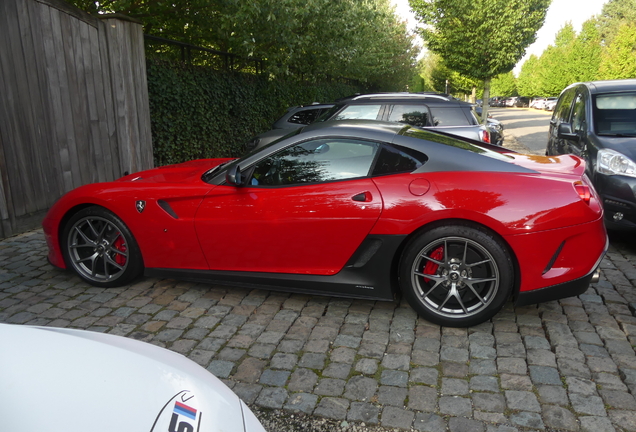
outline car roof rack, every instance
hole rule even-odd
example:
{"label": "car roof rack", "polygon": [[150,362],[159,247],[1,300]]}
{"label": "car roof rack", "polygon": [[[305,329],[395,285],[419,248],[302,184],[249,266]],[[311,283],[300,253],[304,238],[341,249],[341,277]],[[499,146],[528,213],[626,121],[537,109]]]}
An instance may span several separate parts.
{"label": "car roof rack", "polygon": [[399,92],[395,93],[385,93],[365,94],[352,97],[351,100],[357,100],[371,98],[389,98],[402,97],[425,98],[432,98],[447,101],[451,99],[445,95],[440,94],[418,93]]}

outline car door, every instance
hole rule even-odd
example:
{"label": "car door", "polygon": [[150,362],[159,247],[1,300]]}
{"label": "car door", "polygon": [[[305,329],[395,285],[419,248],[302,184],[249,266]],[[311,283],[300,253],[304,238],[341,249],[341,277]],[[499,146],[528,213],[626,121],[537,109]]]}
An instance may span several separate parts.
{"label": "car door", "polygon": [[559,136],[559,128],[562,123],[569,123],[572,109],[572,104],[575,94],[575,88],[570,88],[561,93],[550,121],[548,145],[547,146],[547,154],[552,155],[564,154],[569,152],[568,146],[564,139]]}
{"label": "car door", "polygon": [[589,98],[582,88],[576,93],[573,103],[570,122],[572,129],[573,136],[565,138],[568,153],[574,154],[578,156],[585,157],[587,137],[588,123],[587,107]]}
{"label": "car door", "polygon": [[282,150],[243,170],[247,175],[247,186],[222,185],[212,190],[205,198],[197,213],[195,223],[198,237],[211,270],[269,272],[326,275],[336,274],[343,267],[374,226],[382,210],[382,198],[368,174],[381,144],[357,139],[324,138],[309,140]]}

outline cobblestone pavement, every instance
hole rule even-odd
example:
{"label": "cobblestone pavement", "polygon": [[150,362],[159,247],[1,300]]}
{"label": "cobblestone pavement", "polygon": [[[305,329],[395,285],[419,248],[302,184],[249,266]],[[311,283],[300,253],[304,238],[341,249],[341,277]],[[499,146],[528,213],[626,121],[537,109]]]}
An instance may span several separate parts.
{"label": "cobblestone pavement", "polygon": [[408,305],[396,302],[376,302],[289,294],[146,278],[122,289],[100,289],[86,285],[71,273],[55,269],[46,263],[46,247],[41,229],[0,241],[0,322],[77,328],[120,335],[152,343],[182,353],[225,381],[238,395],[257,410],[274,409],[326,417],[359,430],[361,425],[428,431],[476,431],[559,430],[599,432],[617,430],[636,431],[636,356],[632,345],[636,344],[636,319],[633,315],[636,251],[633,240],[616,239],[602,265],[602,280],[579,297],[516,309],[510,304],[490,322],[467,329],[441,328],[418,318]]}

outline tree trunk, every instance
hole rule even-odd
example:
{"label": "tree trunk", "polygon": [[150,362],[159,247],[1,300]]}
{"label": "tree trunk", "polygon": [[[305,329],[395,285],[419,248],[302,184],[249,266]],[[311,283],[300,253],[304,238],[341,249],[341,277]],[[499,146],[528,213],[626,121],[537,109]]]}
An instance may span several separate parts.
{"label": "tree trunk", "polygon": [[472,87],[471,98],[471,103],[475,104],[476,102],[476,86],[474,86]]}
{"label": "tree trunk", "polygon": [[484,79],[484,90],[482,100],[482,122],[485,126],[487,124],[489,103],[490,96],[490,92],[491,78]]}

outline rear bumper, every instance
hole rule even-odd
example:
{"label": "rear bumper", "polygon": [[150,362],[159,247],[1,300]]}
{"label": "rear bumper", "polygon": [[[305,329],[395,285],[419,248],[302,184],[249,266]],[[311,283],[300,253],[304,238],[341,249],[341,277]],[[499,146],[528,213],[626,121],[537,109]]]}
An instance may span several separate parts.
{"label": "rear bumper", "polygon": [[546,302],[579,295],[584,293],[588,289],[590,284],[597,281],[600,273],[600,263],[604,256],[609,246],[609,241],[608,239],[603,253],[599,258],[596,264],[590,273],[580,278],[570,281],[547,287],[518,293],[515,302],[515,306],[523,306],[533,304]]}

